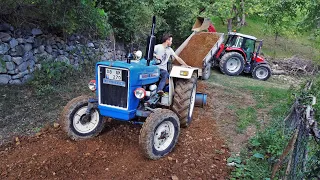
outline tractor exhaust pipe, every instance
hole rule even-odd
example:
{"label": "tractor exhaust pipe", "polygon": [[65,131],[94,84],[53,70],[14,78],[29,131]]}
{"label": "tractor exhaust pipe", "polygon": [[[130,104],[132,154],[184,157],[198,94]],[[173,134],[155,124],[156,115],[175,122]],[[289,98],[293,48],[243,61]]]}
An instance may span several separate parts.
{"label": "tractor exhaust pipe", "polygon": [[147,66],[151,65],[150,64],[150,62],[153,58],[154,51],[154,47],[156,42],[156,36],[155,38],[154,33],[156,22],[156,18],[157,17],[153,16],[152,24],[151,33],[147,40],[147,45],[145,58],[147,61]]}
{"label": "tractor exhaust pipe", "polygon": [[198,93],[197,91],[195,101],[195,105],[196,107],[200,107],[202,108],[206,105],[207,101],[207,94],[202,93]]}

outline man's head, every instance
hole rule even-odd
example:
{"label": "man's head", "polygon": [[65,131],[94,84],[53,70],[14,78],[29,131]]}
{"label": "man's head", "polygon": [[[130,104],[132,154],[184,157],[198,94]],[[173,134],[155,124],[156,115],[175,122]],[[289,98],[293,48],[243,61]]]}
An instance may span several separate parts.
{"label": "man's head", "polygon": [[162,43],[167,45],[169,48],[172,44],[172,35],[168,34],[164,34],[162,38]]}

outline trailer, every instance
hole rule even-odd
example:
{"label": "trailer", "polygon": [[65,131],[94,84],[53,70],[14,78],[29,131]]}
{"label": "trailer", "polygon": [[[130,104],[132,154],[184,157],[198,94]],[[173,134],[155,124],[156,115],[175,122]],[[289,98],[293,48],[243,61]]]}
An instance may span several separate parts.
{"label": "trailer", "polygon": [[[211,23],[210,20],[203,18],[197,18],[196,22],[192,28],[192,32],[190,36],[179,46],[175,52],[178,56],[182,58],[188,65],[199,68],[199,76],[204,80],[209,79],[211,72],[211,67],[214,63],[213,58],[220,48],[221,45],[224,41],[224,33],[212,32],[200,32],[209,28]],[[205,42],[201,42],[206,48],[200,47],[191,47],[194,45],[198,46],[190,41],[197,40],[196,38],[201,36],[208,37],[215,37],[213,38],[209,39]],[[198,53],[195,55],[189,56],[188,53]],[[193,51],[191,52],[185,52],[187,51]]]}

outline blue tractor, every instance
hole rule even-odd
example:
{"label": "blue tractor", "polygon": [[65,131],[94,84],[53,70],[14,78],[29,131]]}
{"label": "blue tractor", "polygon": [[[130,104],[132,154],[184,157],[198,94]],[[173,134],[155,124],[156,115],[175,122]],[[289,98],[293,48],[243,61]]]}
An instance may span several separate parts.
{"label": "blue tractor", "polygon": [[65,106],[61,116],[61,125],[71,138],[75,140],[90,138],[96,136],[103,130],[105,122],[104,117],[108,117],[116,120],[133,122],[143,124],[140,132],[139,143],[143,153],[147,158],[154,159],[158,159],[169,153],[174,147],[177,142],[180,131],[180,127],[188,127],[192,119],[193,110],[195,105],[203,106],[206,102],[206,94],[196,93],[198,74],[198,69],[196,68],[173,66],[169,78],[169,83],[165,89],[165,95],[159,96],[156,92],[157,87],[160,77],[159,78],[160,71],[155,60],[153,60],[153,53],[155,42],[154,30],[155,26],[155,16],[153,20],[151,34],[148,38],[148,43],[145,57],[137,61],[132,61],[129,57],[127,61],[108,61],[98,62],[95,67],[96,71],[96,79],[89,82],[89,88],[93,91],[95,91],[96,97],[92,98],[81,96],[72,100]]}

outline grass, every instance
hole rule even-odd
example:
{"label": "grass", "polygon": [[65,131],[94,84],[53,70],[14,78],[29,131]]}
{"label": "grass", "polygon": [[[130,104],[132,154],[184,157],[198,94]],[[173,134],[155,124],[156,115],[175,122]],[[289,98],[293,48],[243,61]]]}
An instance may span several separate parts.
{"label": "grass", "polygon": [[252,124],[257,125],[258,125],[257,118],[257,112],[255,108],[250,106],[249,107],[237,109],[236,112],[236,114],[238,118],[237,127],[238,125],[238,132],[243,132],[248,126]]}
{"label": "grass", "polygon": [[0,119],[0,145],[2,140],[13,135],[24,134],[26,135],[35,133],[47,123],[51,123],[57,120],[60,113],[65,104],[70,100],[80,95],[89,94],[94,95],[88,90],[87,84],[94,76],[93,70],[95,66],[91,66],[78,72],[72,76],[64,80],[63,83],[55,85],[50,84],[42,85],[35,85],[31,82],[25,85],[21,86],[12,85],[0,86],[0,106],[1,110]]}
{"label": "grass", "polygon": [[[287,99],[290,94],[289,90],[291,86],[288,84],[279,83],[277,80],[272,78],[267,81],[259,81],[254,79],[250,76],[242,75],[234,77],[228,76],[221,74],[219,70],[213,70],[212,75],[209,80],[209,83],[214,85],[224,87],[224,93],[232,98],[232,96],[247,96],[251,98],[254,104],[246,104],[242,103],[234,104],[229,104],[227,108],[234,111],[238,119],[237,126],[238,128],[236,132],[243,133],[249,125],[255,125],[258,129],[261,123],[257,115],[261,112],[266,113],[271,115],[274,114],[273,109],[277,107],[278,104],[287,103]],[[284,109],[278,110],[280,111]]]}

